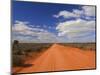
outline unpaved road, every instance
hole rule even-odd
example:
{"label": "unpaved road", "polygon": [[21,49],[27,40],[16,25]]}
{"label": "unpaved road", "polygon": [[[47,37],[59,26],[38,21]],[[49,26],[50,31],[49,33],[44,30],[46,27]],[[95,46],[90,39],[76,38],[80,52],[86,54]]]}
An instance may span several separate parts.
{"label": "unpaved road", "polygon": [[53,71],[68,70],[84,69],[94,69],[95,67],[95,51],[86,50],[88,51],[81,50],[77,48],[68,47],[56,44],[55,44],[51,47],[38,58],[34,61],[30,60],[32,61],[27,64],[32,64],[32,66],[23,68],[20,68],[22,69],[18,72],[16,73],[23,73],[38,72]]}

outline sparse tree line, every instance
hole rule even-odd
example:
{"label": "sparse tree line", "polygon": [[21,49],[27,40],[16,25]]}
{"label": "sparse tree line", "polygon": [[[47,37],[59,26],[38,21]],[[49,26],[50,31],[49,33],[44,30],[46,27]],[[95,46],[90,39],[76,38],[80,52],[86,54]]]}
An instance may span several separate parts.
{"label": "sparse tree line", "polygon": [[29,53],[34,52],[38,53],[39,52],[40,52],[45,49],[49,48],[50,45],[42,44],[31,44],[23,43],[25,44],[19,43],[19,41],[18,40],[14,40],[12,48],[12,56],[13,62],[13,66],[19,66],[23,64],[25,60],[24,61],[25,56],[29,56]]}

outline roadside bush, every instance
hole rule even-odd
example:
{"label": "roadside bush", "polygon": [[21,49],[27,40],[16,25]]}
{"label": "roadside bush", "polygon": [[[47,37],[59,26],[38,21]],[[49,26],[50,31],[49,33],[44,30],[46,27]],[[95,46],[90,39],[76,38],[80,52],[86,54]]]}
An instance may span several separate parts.
{"label": "roadside bush", "polygon": [[23,57],[24,59],[24,55],[13,55],[12,59],[13,59],[12,63],[13,65],[11,66],[19,66],[23,65],[24,61]]}

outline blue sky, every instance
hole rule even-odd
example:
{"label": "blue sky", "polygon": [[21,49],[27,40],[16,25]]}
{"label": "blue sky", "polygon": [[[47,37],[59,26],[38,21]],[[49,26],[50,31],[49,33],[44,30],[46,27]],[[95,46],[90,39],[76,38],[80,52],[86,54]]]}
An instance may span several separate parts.
{"label": "blue sky", "polygon": [[43,43],[48,42],[46,43],[63,42],[65,43],[70,42],[95,42],[95,7],[93,6],[85,6],[79,5],[63,4],[45,3],[32,2],[18,1],[13,1],[12,6],[12,39],[15,40],[15,39],[20,41],[23,42],[30,42]]}

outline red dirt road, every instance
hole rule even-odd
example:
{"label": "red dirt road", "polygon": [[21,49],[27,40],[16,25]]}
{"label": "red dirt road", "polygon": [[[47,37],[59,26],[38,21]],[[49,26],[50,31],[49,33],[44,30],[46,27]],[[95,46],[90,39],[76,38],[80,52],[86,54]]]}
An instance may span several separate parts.
{"label": "red dirt road", "polygon": [[87,51],[81,50],[77,48],[68,47],[56,44],[55,44],[45,52],[38,58],[34,61],[29,62],[28,64],[33,64],[33,65],[29,67],[21,68],[22,69],[18,72],[16,73],[25,73],[34,72],[38,72],[53,71],[68,70],[84,69],[91,69],[95,68],[95,51],[85,50]]}

